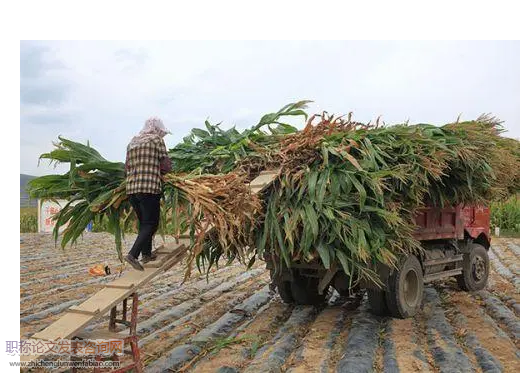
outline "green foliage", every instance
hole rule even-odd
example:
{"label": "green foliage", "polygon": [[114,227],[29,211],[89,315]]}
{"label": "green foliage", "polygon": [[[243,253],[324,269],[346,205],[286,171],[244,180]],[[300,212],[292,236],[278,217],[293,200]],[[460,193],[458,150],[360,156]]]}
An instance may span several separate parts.
{"label": "green foliage", "polygon": [[235,345],[247,342],[251,340],[256,336],[242,336],[240,337],[232,337],[222,338],[216,339],[212,345],[208,348],[208,352],[212,355],[217,354],[221,350],[225,348],[231,347],[231,345]]}
{"label": "green foliage", "polygon": [[[281,117],[292,116],[303,116],[307,119],[307,115],[303,110],[310,101],[305,100],[286,105],[277,112],[264,115],[255,126],[240,132],[233,127],[224,131],[219,127],[221,123],[213,125],[209,121],[205,121],[205,129],[192,128],[191,134],[185,137],[181,143],[169,150],[169,155],[172,159],[175,172],[220,173],[228,173],[234,170],[238,163],[245,158],[257,158],[262,159],[266,158],[277,150],[279,142],[284,135],[296,132],[296,128],[281,121]],[[262,129],[268,127],[268,132]]]}
{"label": "green foliage", "polygon": [[490,221],[492,229],[498,227],[501,229],[501,233],[513,234],[519,236],[520,230],[520,200],[519,195],[514,195],[506,200],[491,203],[490,208],[491,219]]}
{"label": "green foliage", "polygon": [[41,155],[40,159],[48,159],[56,164],[61,163],[70,163],[70,171],[62,175],[48,175],[36,178],[30,181],[28,185],[28,192],[32,198],[51,199],[66,199],[69,203],[53,218],[57,220],[53,233],[57,242],[59,235],[59,228],[65,224],[70,223],[62,235],[61,246],[65,247],[68,242],[73,243],[83,232],[90,222],[100,223],[105,216],[107,223],[107,229],[115,235],[115,241],[119,259],[122,260],[122,244],[123,230],[125,226],[121,218],[127,218],[131,209],[125,195],[124,164],[119,162],[110,162],[105,159],[92,147],[60,137],[59,142],[55,144],[56,148],[52,152]]}
{"label": "green foliage", "polygon": [[[97,217],[96,222],[93,222],[92,232],[110,232],[109,229],[109,220],[107,216],[101,216]],[[131,233],[137,233],[137,225],[136,221],[128,221],[127,225],[123,227],[123,232],[124,234]],[[123,223],[123,218],[122,221]]]}
{"label": "green foliage", "polygon": [[37,211],[33,208],[25,208],[25,210],[21,207],[20,222],[20,233],[34,233],[38,231],[38,224]]}
{"label": "green foliage", "polygon": [[37,207],[21,207],[20,210],[20,214],[23,215],[35,215],[35,217],[38,213]]}

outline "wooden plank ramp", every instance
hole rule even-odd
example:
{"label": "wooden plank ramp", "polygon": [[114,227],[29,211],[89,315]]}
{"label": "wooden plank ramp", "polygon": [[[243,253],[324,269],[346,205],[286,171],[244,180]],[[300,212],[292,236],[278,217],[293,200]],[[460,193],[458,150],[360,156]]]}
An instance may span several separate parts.
{"label": "wooden plank ramp", "polygon": [[[180,261],[187,255],[188,245],[187,238],[184,241],[173,245],[167,245],[155,251],[158,256],[157,260],[143,271],[139,271],[132,269],[127,271],[119,278],[105,285],[103,289],[99,291],[84,302],[77,306],[70,307],[63,316],[41,331],[33,335],[29,340],[46,340],[55,341],[61,339],[70,339],[82,331],[89,323],[102,317],[107,314],[110,310],[148,282]],[[46,353],[35,355],[21,356],[21,362],[27,362],[36,360]],[[149,266],[149,262],[144,266]]]}
{"label": "wooden plank ramp", "polygon": [[[55,341],[61,339],[71,339],[82,331],[92,321],[101,318],[114,307],[151,280],[161,273],[171,268],[185,258],[190,245],[190,240],[185,236],[181,236],[178,244],[162,246],[156,250],[157,260],[144,265],[144,271],[139,271],[132,269],[127,271],[119,278],[105,285],[103,289],[79,305],[68,309],[64,315],[43,330],[33,335],[29,340],[48,340]],[[269,185],[278,175],[279,171],[264,171],[250,183],[250,188],[253,193],[257,193]],[[34,361],[47,354],[43,353],[36,355],[21,356],[21,362]]]}

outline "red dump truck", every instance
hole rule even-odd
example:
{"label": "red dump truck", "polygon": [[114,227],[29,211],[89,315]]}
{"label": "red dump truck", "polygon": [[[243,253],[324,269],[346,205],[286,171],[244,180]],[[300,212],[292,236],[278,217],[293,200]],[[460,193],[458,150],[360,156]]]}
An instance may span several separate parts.
{"label": "red dump truck", "polygon": [[349,286],[349,277],[341,270],[337,268],[326,269],[318,262],[293,264],[290,268],[275,272],[271,255],[264,255],[274,285],[284,302],[300,304],[322,304],[330,286],[335,288],[341,296],[349,296],[352,292],[366,288],[372,311],[376,314],[404,318],[414,315],[421,305],[424,283],[448,277],[455,277],[461,289],[471,291],[483,289],[486,285],[489,273],[489,260],[487,252],[490,246],[489,219],[489,209],[481,206],[469,206],[459,205],[451,208],[425,208],[419,209],[414,219],[417,226],[416,237],[421,243],[425,251],[423,255],[417,256],[413,255],[405,256],[400,260],[396,270],[382,265],[378,266],[378,272],[384,288],[377,288],[373,285],[361,283],[355,286]]}

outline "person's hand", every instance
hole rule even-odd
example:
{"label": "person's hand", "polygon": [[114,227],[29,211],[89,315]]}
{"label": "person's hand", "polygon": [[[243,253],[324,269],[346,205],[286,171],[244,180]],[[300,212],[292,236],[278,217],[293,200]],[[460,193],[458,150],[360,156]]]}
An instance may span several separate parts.
{"label": "person's hand", "polygon": [[169,157],[163,157],[161,161],[160,170],[161,168],[161,174],[163,174],[163,175],[172,171],[172,165],[171,161]]}

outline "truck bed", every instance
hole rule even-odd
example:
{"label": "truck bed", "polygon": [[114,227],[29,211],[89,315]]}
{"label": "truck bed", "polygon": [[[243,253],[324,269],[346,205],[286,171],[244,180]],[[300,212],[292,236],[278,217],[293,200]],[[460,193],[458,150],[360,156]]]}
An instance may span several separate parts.
{"label": "truck bed", "polygon": [[421,208],[416,212],[414,220],[417,227],[415,234],[416,239],[421,240],[454,239],[464,239],[466,234],[472,238],[476,238],[483,234],[489,239],[489,208],[481,206],[457,205],[453,207],[441,208],[431,207]]}

